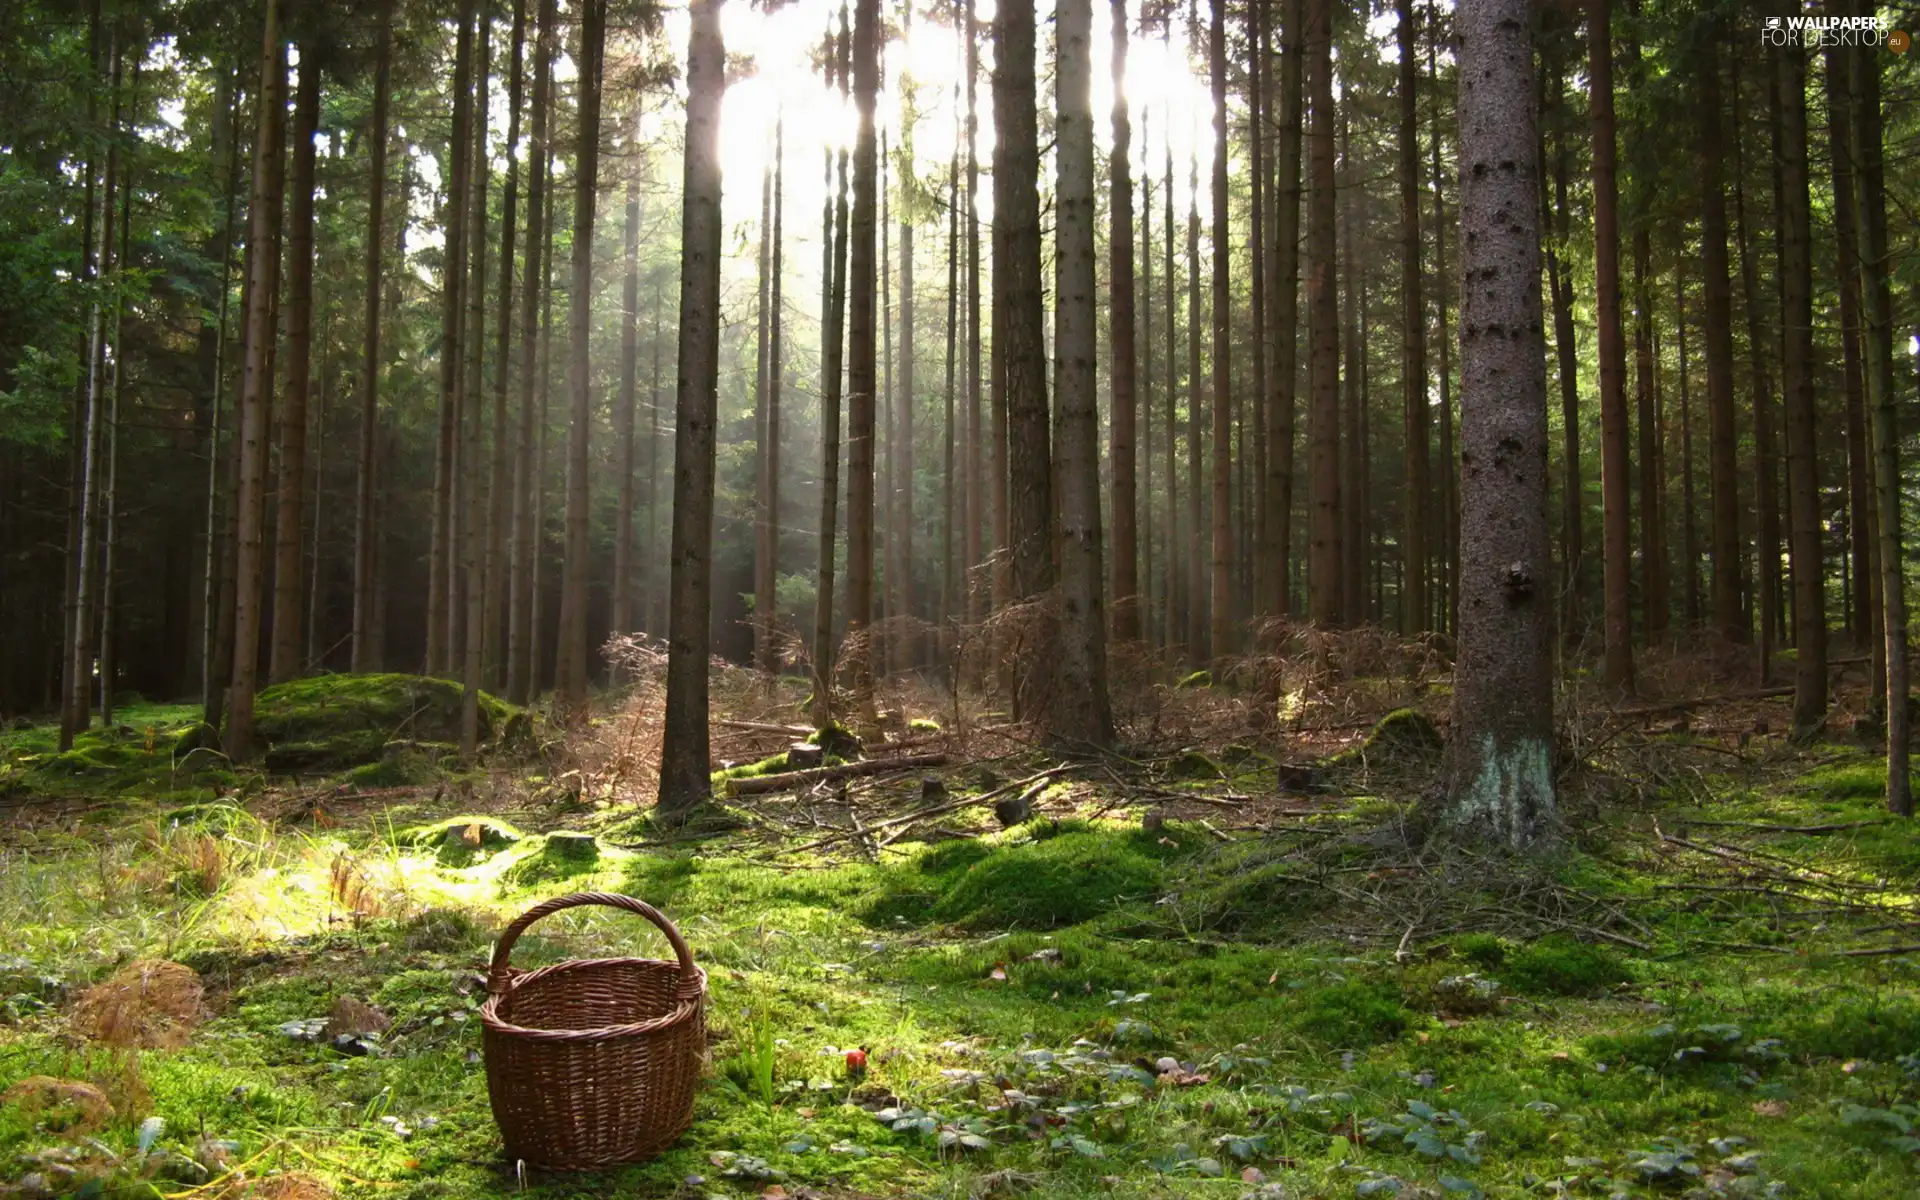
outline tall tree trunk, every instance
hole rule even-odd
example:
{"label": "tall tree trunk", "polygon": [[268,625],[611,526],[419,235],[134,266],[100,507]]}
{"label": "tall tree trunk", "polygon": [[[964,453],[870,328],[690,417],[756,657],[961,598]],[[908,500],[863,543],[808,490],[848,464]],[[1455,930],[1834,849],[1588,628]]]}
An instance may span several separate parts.
{"label": "tall tree trunk", "polygon": [[[1004,409],[996,371],[992,382],[994,443],[986,459],[992,462],[995,483],[989,496],[982,451],[982,328],[977,136],[978,116],[979,31],[973,0],[963,0],[966,52],[966,215],[967,379],[965,413],[966,444],[964,530],[966,621],[976,628],[984,617],[988,588],[971,577],[983,564],[982,524],[990,511],[995,548],[1004,547]],[[999,601],[1004,562],[997,562],[992,573],[992,598]]]}
{"label": "tall tree trunk", "polygon": [[537,689],[535,662],[537,571],[537,540],[540,536],[536,513],[543,480],[536,472],[536,387],[544,396],[545,378],[539,359],[540,317],[549,266],[544,260],[550,241],[548,171],[555,0],[539,0],[532,95],[531,134],[528,149],[528,223],[523,272],[518,427],[514,440],[507,646],[507,696],[514,703],[525,704]]}
{"label": "tall tree trunk", "polygon": [[[485,677],[489,686],[498,689],[505,683],[503,629],[508,599],[511,464],[507,423],[513,363],[514,254],[518,213],[518,174],[514,148],[519,147],[526,29],[526,0],[514,0],[509,89],[508,157],[502,211],[501,257],[496,332],[496,370],[493,399],[491,460],[487,493],[489,501],[485,563],[483,572],[485,597],[481,624],[486,656]],[[523,361],[520,368],[524,374],[531,366]]]}
{"label": "tall tree trunk", "polygon": [[1210,0],[1209,51],[1213,109],[1212,212],[1212,380],[1211,413],[1212,417],[1211,602],[1206,657],[1221,660],[1234,651],[1235,608],[1232,588],[1233,548],[1231,521],[1230,473],[1233,466],[1232,424],[1234,411],[1230,356],[1231,342],[1231,244],[1229,216],[1226,93],[1225,0]]}
{"label": "tall tree trunk", "polygon": [[[1439,456],[1443,464],[1440,507],[1443,604],[1436,606],[1436,626],[1457,636],[1460,574],[1460,514],[1459,491],[1460,463],[1455,459],[1448,309],[1447,220],[1444,194],[1446,178],[1441,170],[1441,106],[1435,104],[1431,152],[1435,215],[1437,370],[1440,398]],[[1432,34],[1427,43],[1427,76],[1437,87],[1436,50],[1440,37],[1437,7],[1429,12]]]}
{"label": "tall tree trunk", "polygon": [[273,312],[279,283],[286,55],[280,36],[278,0],[268,0],[263,32],[259,116],[255,137],[253,194],[249,212],[252,255],[246,359],[238,415],[239,466],[236,493],[236,552],[232,671],[224,745],[227,756],[239,763],[252,757],[253,705],[258,673],[262,610],[267,443],[271,421],[274,344]]}
{"label": "tall tree trunk", "polygon": [[951,626],[964,606],[960,598],[965,576],[959,557],[965,537],[956,537],[966,509],[963,479],[956,475],[959,430],[956,423],[962,414],[956,396],[960,310],[960,146],[962,138],[959,89],[957,82],[954,97],[956,117],[955,141],[949,167],[947,259],[947,306],[942,458],[941,574],[937,615],[940,665],[951,669],[954,643]]}
{"label": "tall tree trunk", "polygon": [[997,7],[994,25],[995,62],[993,80],[995,126],[993,260],[995,343],[1000,352],[1007,425],[1007,531],[1014,597],[1035,600],[1053,587],[1051,458],[1043,316],[1040,215],[1038,201],[1039,160],[1036,103],[1034,11],[1028,5],[1010,4]]}
{"label": "tall tree trunk", "polygon": [[1887,799],[1889,810],[1904,817],[1913,813],[1909,768],[1910,720],[1908,694],[1909,677],[1902,527],[1898,426],[1893,375],[1893,323],[1889,280],[1880,71],[1876,48],[1857,47],[1850,75],[1860,269],[1864,304],[1865,375],[1870,395],[1878,544],[1876,557],[1880,578],[1887,684]]}
{"label": "tall tree trunk", "polygon": [[1825,594],[1816,453],[1817,430],[1813,373],[1811,265],[1809,246],[1810,202],[1808,190],[1805,61],[1797,47],[1775,50],[1776,83],[1782,118],[1778,150],[1783,182],[1780,251],[1785,339],[1785,423],[1790,531],[1789,545],[1794,592],[1795,687],[1792,728],[1796,739],[1812,739],[1824,728],[1827,707]]}
{"label": "tall tree trunk", "polygon": [[1705,33],[1700,66],[1701,221],[1703,286],[1704,352],[1707,373],[1711,502],[1711,625],[1722,636],[1733,642],[1746,641],[1747,629],[1741,600],[1742,568],[1737,428],[1734,399],[1731,300],[1722,155],[1724,133],[1718,51],[1719,27],[1715,21]]}
{"label": "tall tree trunk", "polygon": [[[915,611],[913,538],[914,530],[915,431],[914,421],[918,398],[916,390],[915,235],[915,215],[903,189],[899,223],[900,253],[899,317],[900,386],[898,396],[897,438],[894,450],[897,546],[894,594],[897,602],[889,614],[902,619],[896,622],[897,634],[889,639],[897,668],[910,669],[920,664],[919,637],[912,628]],[[911,140],[909,136],[902,158],[904,176],[911,173]]]}
{"label": "tall tree trunk", "polygon": [[[876,343],[875,305],[878,294],[876,216],[878,168],[874,114],[878,90],[878,0],[854,0],[853,90],[858,122],[854,147],[848,303],[848,633],[855,636],[871,629],[874,619],[875,543]],[[854,702],[861,715],[871,715],[875,647],[871,643],[851,661]]]}
{"label": "tall tree trunk", "polygon": [[[1841,578],[1849,602],[1843,605],[1846,628],[1854,644],[1872,647],[1874,691],[1884,686],[1884,665],[1877,645],[1877,580],[1872,564],[1874,541],[1866,388],[1862,350],[1862,289],[1861,234],[1855,188],[1855,166],[1859,157],[1854,141],[1850,76],[1854,57],[1849,48],[1831,44],[1825,51],[1829,154],[1837,264],[1844,393],[1844,426],[1847,457],[1846,558]],[[1851,10],[1845,1],[1825,7],[1830,12]]]}
{"label": "tall tree trunk", "polygon": [[1636,394],[1639,451],[1640,513],[1640,550],[1642,562],[1643,630],[1649,645],[1662,638],[1668,626],[1669,604],[1666,542],[1662,513],[1663,480],[1660,473],[1659,420],[1654,389],[1654,361],[1652,299],[1647,275],[1651,241],[1644,223],[1634,231],[1634,259]]}
{"label": "tall tree trunk", "polygon": [[1242,486],[1239,548],[1236,555],[1240,568],[1239,612],[1249,618],[1264,618],[1280,611],[1269,604],[1271,561],[1266,553],[1269,473],[1268,403],[1270,398],[1267,308],[1272,304],[1269,250],[1272,192],[1267,126],[1272,121],[1272,87],[1270,66],[1271,0],[1253,0],[1247,13],[1249,53],[1248,77],[1250,198],[1248,249],[1250,266],[1250,402],[1240,408]]}
{"label": "tall tree trunk", "polygon": [[[823,334],[826,343],[821,355],[823,377],[821,423],[823,444],[819,551],[813,644],[814,692],[811,705],[814,724],[824,730],[831,721],[834,668],[833,608],[841,436],[840,412],[848,242],[848,153],[844,145],[839,151],[837,187],[829,170],[823,237]],[[850,29],[843,4],[837,46],[829,34],[828,58],[832,65],[827,83],[831,88],[837,78],[843,99],[850,93]]]}
{"label": "tall tree trunk", "polygon": [[1751,238],[1746,213],[1743,163],[1741,153],[1745,132],[1738,56],[1733,57],[1734,136],[1730,140],[1733,152],[1733,195],[1747,341],[1747,358],[1750,362],[1754,433],[1756,601],[1761,681],[1770,679],[1771,653],[1774,642],[1775,604],[1779,591],[1780,537],[1776,489],[1777,461],[1771,379],[1768,368],[1773,342],[1764,334]]}
{"label": "tall tree trunk", "polygon": [[[59,744],[63,750],[71,748],[75,735],[89,728],[95,660],[96,607],[99,579],[95,564],[99,556],[102,435],[107,399],[104,296],[96,296],[90,308],[82,412],[76,431],[82,439],[70,486],[78,485],[78,506],[70,506],[72,562],[68,569],[67,659],[63,669],[63,711]],[[115,207],[119,170],[123,53],[118,22],[109,36],[111,111],[99,229],[97,280],[112,278],[116,287],[119,282],[115,257]],[[272,37],[273,12],[269,9],[267,29]],[[90,225],[92,220],[91,177],[88,196]]]}
{"label": "tall tree trunk", "polygon": [[1307,92],[1311,115],[1307,257],[1307,298],[1309,325],[1309,443],[1312,496],[1310,509],[1309,618],[1320,626],[1334,626],[1342,621],[1341,574],[1338,301],[1335,276],[1335,126],[1332,95],[1331,0],[1305,0],[1304,48]]}
{"label": "tall tree trunk", "polygon": [[320,106],[319,48],[309,42],[301,53],[294,103],[289,225],[287,232],[287,298],[285,378],[279,435],[269,682],[282,682],[301,674],[302,589],[302,564],[305,516],[307,413],[311,374],[314,243],[315,140]]}
{"label": "tall tree trunk", "polygon": [[471,260],[463,295],[468,325],[463,349],[466,380],[462,387],[456,462],[457,534],[461,564],[452,594],[453,609],[449,612],[450,656],[460,662],[463,685],[460,751],[469,762],[477,754],[479,730],[479,692],[484,683],[485,639],[484,551],[486,499],[484,495],[484,382],[488,193],[491,169],[487,146],[491,57],[492,3],[486,0],[478,17],[475,59],[473,141],[469,163],[469,201],[468,234]]}
{"label": "tall tree trunk", "polygon": [[1425,352],[1425,314],[1422,293],[1418,111],[1413,0],[1397,0],[1400,120],[1398,158],[1401,211],[1403,437],[1405,448],[1405,488],[1401,545],[1405,571],[1402,595],[1401,630],[1410,635],[1426,631],[1428,614],[1426,529],[1429,519],[1429,422]]}
{"label": "tall tree trunk", "polygon": [[[1544,244],[1554,313],[1554,335],[1561,399],[1563,452],[1561,539],[1563,573],[1561,583],[1566,608],[1559,616],[1565,637],[1576,639],[1582,618],[1580,584],[1582,572],[1584,483],[1581,462],[1576,332],[1573,317],[1573,286],[1559,260],[1560,249],[1570,244],[1571,222],[1568,201],[1569,153],[1564,132],[1556,128],[1554,164],[1554,212],[1557,216],[1557,228]],[[1556,75],[1551,99],[1558,115],[1565,107],[1564,81]],[[1542,136],[1542,175],[1545,171],[1546,141]],[[1546,194],[1544,177],[1542,191],[1543,202]],[[1547,219],[1543,211],[1543,234]]]}
{"label": "tall tree trunk", "polygon": [[1452,716],[1450,780],[1438,823],[1454,835],[1521,850],[1550,839],[1558,823],[1552,755],[1551,550],[1547,529],[1547,434],[1543,339],[1541,335],[1539,192],[1529,15],[1524,0],[1463,0],[1456,10],[1460,79],[1462,275],[1474,284],[1462,288],[1462,590]]}
{"label": "tall tree trunk", "polygon": [[[1092,97],[1092,0],[1057,0],[1056,17],[1058,52],[1056,91],[1059,143],[1057,160],[1056,313],[1060,552],[1060,628],[1045,728],[1052,738],[1078,747],[1106,747],[1114,740],[1114,725],[1108,696],[1103,586],[1096,366],[1095,178]],[[1127,246],[1127,289],[1131,291],[1131,220],[1115,231],[1114,244]],[[1118,179],[1114,185],[1115,204],[1130,204],[1131,189]],[[1130,436],[1124,461],[1116,453],[1115,472],[1132,466]],[[1124,11],[1116,6],[1115,27],[1124,41]],[[1124,50],[1115,50],[1116,62],[1124,63]]]}
{"label": "tall tree trunk", "polygon": [[557,709],[571,722],[585,719],[588,699],[588,633],[586,622],[589,558],[589,445],[592,419],[590,353],[594,236],[600,125],[601,68],[607,0],[587,0],[583,11],[578,56],[582,84],[577,109],[572,274],[569,302],[569,388],[571,399],[566,501],[566,539],[555,688]]}
{"label": "tall tree trunk", "polygon": [[[99,679],[98,710],[103,727],[110,728],[114,722],[114,696],[118,674],[116,651],[117,598],[115,553],[118,541],[118,505],[119,443],[124,356],[125,295],[115,295],[112,340],[114,358],[108,392],[106,421],[103,432],[104,475],[99,502],[102,511],[101,556],[99,568],[98,675]],[[120,187],[119,242],[115,257],[118,275],[124,276],[129,254],[134,145],[138,133],[129,120],[125,135],[128,142]],[[131,75],[129,109],[138,108],[140,63],[136,61]]]}
{"label": "tall tree trunk", "polygon": [[[90,720],[90,708],[85,700],[85,659],[80,642],[82,635],[80,584],[85,572],[83,551],[92,551],[82,535],[87,491],[87,451],[92,445],[92,411],[97,389],[97,334],[100,298],[97,294],[91,303],[87,329],[79,348],[87,365],[76,391],[68,441],[61,661],[59,749],[70,750],[75,736]],[[95,194],[100,170],[91,152],[85,162],[84,202],[79,277],[97,286],[99,277]],[[94,76],[110,69],[101,62],[102,0],[92,0],[89,13],[88,70]],[[90,128],[97,119],[97,86],[87,86],[86,122]],[[206,696],[209,719],[218,720],[221,692],[209,686]],[[210,525],[215,497],[209,495]],[[230,225],[232,205],[230,188],[228,209]],[[118,143],[108,138],[109,153]],[[208,629],[213,630],[213,618],[209,616]]]}
{"label": "tall tree trunk", "polygon": [[1608,0],[1590,0],[1588,7],[1588,68],[1591,129],[1597,344],[1601,433],[1604,680],[1613,689],[1631,689],[1634,680],[1630,616],[1631,529],[1629,485],[1628,422],[1624,385],[1625,367],[1621,304],[1616,128],[1613,94],[1610,7]]}
{"label": "tall tree trunk", "polygon": [[235,217],[235,198],[239,175],[238,96],[237,69],[226,89],[230,100],[227,119],[227,163],[224,179],[224,209],[221,239],[220,295],[207,443],[208,466],[208,491],[204,541],[206,545],[201,603],[201,684],[203,705],[224,692],[224,680],[214,666],[220,656],[218,632],[219,591],[224,559],[227,524],[222,502],[224,487],[222,467],[226,458],[221,448],[222,418],[226,389]]}
{"label": "tall tree trunk", "polygon": [[[755,583],[755,665],[768,674],[778,669],[778,659],[773,640],[777,615],[777,503],[779,444],[778,394],[780,365],[777,354],[780,314],[778,220],[773,220],[763,273],[768,277],[762,289],[761,344],[759,352],[758,375],[762,398],[758,403]],[[784,119],[776,117],[775,157],[763,186],[763,223],[770,221],[779,204],[780,178],[784,154]]]}
{"label": "tall tree trunk", "polygon": [[[1190,539],[1182,539],[1179,517],[1180,489],[1176,466],[1178,435],[1176,412],[1178,393],[1179,358],[1176,328],[1180,296],[1175,267],[1176,226],[1174,221],[1172,136],[1164,138],[1163,218],[1164,244],[1166,385],[1164,394],[1166,499],[1165,522],[1168,533],[1168,551],[1165,557],[1166,585],[1163,644],[1170,649],[1179,644],[1183,636],[1188,593],[1182,585],[1188,557],[1181,549]],[[1171,132],[1171,121],[1163,122]]]}
{"label": "tall tree trunk", "polygon": [[447,185],[443,210],[444,241],[440,365],[440,390],[433,495],[426,630],[426,671],[442,675],[451,669],[449,620],[454,589],[456,450],[464,382],[464,286],[469,189],[468,174],[471,150],[473,45],[478,0],[462,0],[459,16]]}
{"label": "tall tree trunk", "polygon": [[1269,257],[1266,338],[1274,353],[1267,404],[1268,480],[1264,498],[1267,509],[1263,555],[1269,560],[1267,610],[1278,615],[1292,612],[1292,519],[1295,476],[1294,445],[1297,407],[1299,231],[1301,199],[1302,81],[1302,0],[1283,0],[1276,172],[1276,215],[1267,248]]}
{"label": "tall tree trunk", "polygon": [[1111,221],[1109,252],[1110,385],[1111,389],[1110,459],[1112,476],[1113,555],[1111,588],[1113,631],[1116,642],[1137,642],[1141,635],[1137,467],[1135,442],[1138,404],[1132,180],[1131,176],[1132,132],[1126,81],[1128,42],[1127,0],[1111,0],[1113,100],[1110,113],[1113,141],[1109,159]]}
{"label": "tall tree trunk", "polygon": [[1190,147],[1189,165],[1186,257],[1187,277],[1187,468],[1186,517],[1187,571],[1185,601],[1185,635],[1188,663],[1203,666],[1207,660],[1209,582],[1203,558],[1209,543],[1203,539],[1204,518],[1203,491],[1205,469],[1202,458],[1202,421],[1203,405],[1200,229],[1197,149]]}
{"label": "tall tree trunk", "polygon": [[375,523],[376,472],[379,417],[384,219],[392,81],[392,33],[394,0],[383,0],[379,8],[373,109],[369,134],[369,191],[364,274],[364,357],[360,406],[356,481],[350,667],[355,673],[376,670],[381,664],[372,636],[375,619],[373,614],[375,546],[380,533]]}
{"label": "tall tree trunk", "polygon": [[687,120],[682,234],[674,509],[670,579],[669,657],[658,805],[663,814],[687,814],[710,797],[709,702],[708,694],[719,347],[722,180],[719,155],[726,58],[720,18],[720,0],[692,0],[689,50]]}
{"label": "tall tree trunk", "polygon": [[1365,351],[1360,332],[1360,316],[1366,284],[1357,262],[1355,200],[1361,184],[1352,157],[1349,109],[1340,111],[1337,190],[1336,241],[1340,275],[1345,281],[1339,330],[1339,348],[1341,356],[1339,422],[1342,430],[1338,455],[1340,535],[1340,591],[1343,623],[1358,625],[1367,622],[1366,599],[1363,583],[1367,553],[1363,508],[1366,449],[1360,433],[1362,405],[1360,390]]}
{"label": "tall tree trunk", "polygon": [[[620,394],[614,413],[617,464],[617,489],[610,621],[613,634],[624,635],[635,630],[633,554],[636,456],[635,433],[638,379],[639,242],[641,219],[640,180],[641,158],[637,150],[627,183],[624,218]],[[757,451],[764,456],[766,342],[765,252],[763,248],[755,403]],[[770,171],[763,192],[770,190]],[[766,237],[764,213],[762,240]],[[756,621],[764,614],[755,611]]]}
{"label": "tall tree trunk", "polygon": [[[1135,623],[1144,642],[1152,646],[1160,631],[1155,622],[1156,589],[1160,586],[1155,557],[1154,478],[1154,349],[1152,202],[1152,171],[1142,166],[1138,204],[1140,237],[1135,260],[1139,268],[1135,291],[1138,306],[1134,337],[1140,356],[1136,382],[1136,406],[1140,421],[1137,536],[1139,543],[1138,583],[1139,611]],[[1148,122],[1144,111],[1139,130],[1143,157],[1147,141]]]}
{"label": "tall tree trunk", "polygon": [[1690,630],[1698,627],[1702,617],[1699,583],[1699,552],[1695,480],[1695,458],[1693,447],[1690,400],[1690,362],[1688,346],[1689,326],[1687,317],[1685,272],[1677,264],[1675,274],[1676,300],[1676,329],[1681,430],[1682,488],[1682,540],[1685,569],[1684,590],[1686,623]]}

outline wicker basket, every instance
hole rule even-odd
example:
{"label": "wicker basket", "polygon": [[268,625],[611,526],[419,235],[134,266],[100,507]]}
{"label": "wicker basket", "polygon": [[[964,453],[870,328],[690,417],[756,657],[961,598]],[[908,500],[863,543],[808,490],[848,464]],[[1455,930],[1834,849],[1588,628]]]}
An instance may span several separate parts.
{"label": "wicker basket", "polygon": [[[489,996],[480,1010],[490,1102],[510,1159],[554,1170],[585,1170],[641,1161],[663,1151],[687,1129],[706,1049],[704,1019],[706,980],[679,931],[664,915],[642,901],[618,894],[580,893],[540,903],[508,926],[495,948],[489,978]],[[510,968],[509,957],[516,940],[534,921],[568,908],[596,905],[618,908],[644,917],[665,933],[678,962],[633,958],[570,961],[525,972]]]}

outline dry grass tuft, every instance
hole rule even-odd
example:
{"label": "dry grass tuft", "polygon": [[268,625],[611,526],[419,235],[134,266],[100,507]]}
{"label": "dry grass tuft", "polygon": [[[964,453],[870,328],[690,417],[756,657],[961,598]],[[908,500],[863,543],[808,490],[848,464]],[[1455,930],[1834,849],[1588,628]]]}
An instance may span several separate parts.
{"label": "dry grass tuft", "polygon": [[384,902],[366,875],[357,859],[349,852],[342,850],[333,858],[329,873],[329,892],[332,902],[340,908],[358,918],[379,916],[385,909]]}
{"label": "dry grass tuft", "polygon": [[239,1181],[222,1192],[220,1200],[315,1200],[332,1200],[334,1192],[317,1178],[303,1173],[291,1172],[249,1181]]}
{"label": "dry grass tuft", "polygon": [[39,1075],[22,1080],[0,1094],[0,1102],[17,1106],[28,1115],[45,1119],[45,1123],[69,1134],[84,1135],[101,1129],[113,1119],[116,1110],[102,1089],[90,1083]]}
{"label": "dry grass tuft", "polygon": [[204,990],[199,975],[184,965],[162,960],[142,960],[127,965],[107,980],[85,991],[75,1006],[72,1021],[75,1029],[93,1041],[123,1049],[177,1049],[186,1045],[192,1032],[205,1017]]}

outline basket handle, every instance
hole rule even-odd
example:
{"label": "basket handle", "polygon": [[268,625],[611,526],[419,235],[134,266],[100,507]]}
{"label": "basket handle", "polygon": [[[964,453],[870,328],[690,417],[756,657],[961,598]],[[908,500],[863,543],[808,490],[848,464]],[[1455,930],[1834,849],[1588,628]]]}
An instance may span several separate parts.
{"label": "basket handle", "polygon": [[537,920],[566,909],[587,906],[607,906],[639,915],[654,924],[667,939],[677,956],[680,976],[679,993],[684,997],[697,996],[703,988],[701,976],[694,964],[691,949],[674,924],[663,914],[652,906],[636,898],[614,893],[582,892],[547,900],[528,910],[506,928],[495,947],[489,973],[488,992],[496,996],[505,993],[511,974],[510,953],[520,935]]}

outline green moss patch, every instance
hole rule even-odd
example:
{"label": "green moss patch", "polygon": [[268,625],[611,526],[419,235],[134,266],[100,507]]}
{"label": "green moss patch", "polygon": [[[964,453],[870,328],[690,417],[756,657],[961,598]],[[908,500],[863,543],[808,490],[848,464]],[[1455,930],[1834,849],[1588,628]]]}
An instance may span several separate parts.
{"label": "green moss patch", "polygon": [[[391,743],[456,745],[460,742],[462,685],[450,680],[402,674],[324,675],[280,684],[261,693],[256,702],[256,733],[267,747],[264,760],[270,770],[343,769],[381,761]],[[483,692],[479,698],[480,738],[488,743],[509,745],[527,736],[530,729],[527,714]]]}

